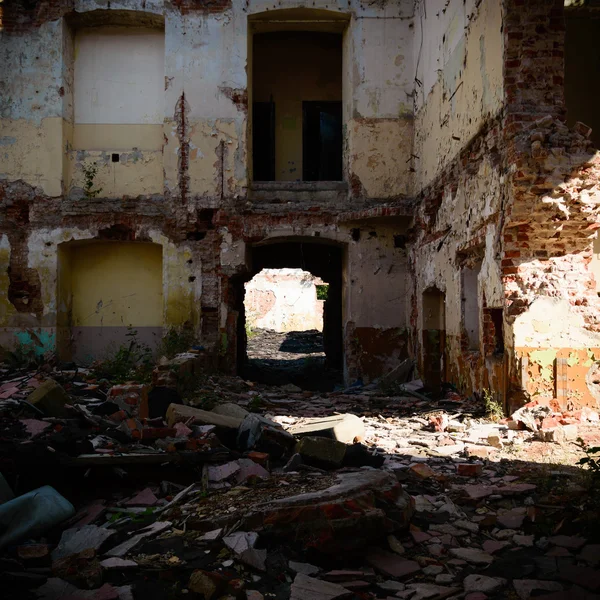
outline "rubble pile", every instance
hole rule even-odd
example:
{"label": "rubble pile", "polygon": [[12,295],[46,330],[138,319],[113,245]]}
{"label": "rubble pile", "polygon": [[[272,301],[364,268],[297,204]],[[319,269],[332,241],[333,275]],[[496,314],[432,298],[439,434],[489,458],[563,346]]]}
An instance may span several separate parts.
{"label": "rubble pile", "polygon": [[[155,368],[152,385],[133,382],[115,385],[97,380],[83,368],[0,375],[0,582],[6,598],[117,600],[164,598],[312,600],[398,598],[410,600],[512,598],[600,598],[600,543],[579,508],[587,492],[582,470],[572,465],[584,454],[570,432],[575,427],[578,439],[598,440],[597,415],[591,410],[563,413],[547,402],[530,403],[502,422],[483,419],[478,402],[450,391],[439,402],[427,398],[419,381],[397,384],[395,396],[373,383],[327,393],[313,393],[294,386],[268,387],[232,377],[199,376],[196,354],[188,353]],[[540,454],[563,466],[537,465],[531,458]]]}

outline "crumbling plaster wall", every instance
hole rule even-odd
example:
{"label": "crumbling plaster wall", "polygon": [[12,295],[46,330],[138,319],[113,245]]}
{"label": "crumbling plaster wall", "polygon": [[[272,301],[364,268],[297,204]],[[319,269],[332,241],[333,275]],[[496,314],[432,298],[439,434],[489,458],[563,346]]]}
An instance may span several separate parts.
{"label": "crumbling plaster wall", "polygon": [[415,170],[416,193],[435,180],[443,169],[453,161],[490,118],[496,117],[503,105],[502,16],[502,1],[452,0],[442,3],[419,1],[416,6],[414,51],[415,75],[416,82],[414,100],[415,122],[415,136],[412,166]]}
{"label": "crumbling plaster wall", "polygon": [[[298,215],[283,209],[277,218],[268,215],[279,207],[265,207],[263,214],[245,216],[243,228],[235,211],[246,195],[248,156],[248,15],[273,9],[267,1],[203,3],[183,0],[170,3],[154,0],[49,2],[42,0],[20,15],[8,14],[6,33],[0,42],[10,70],[2,68],[3,96],[1,150],[8,152],[0,196],[7,218],[1,228],[3,247],[10,269],[6,283],[10,300],[1,323],[13,334],[23,323],[55,338],[57,324],[62,320],[56,284],[59,270],[58,245],[73,240],[103,239],[107,227],[129,232],[119,241],[144,240],[163,246],[164,326],[191,320],[209,348],[232,326],[227,294],[229,277],[244,269],[245,245],[268,236],[312,236],[315,232],[347,245],[344,296],[348,376],[373,376],[388,369],[405,352],[407,319],[402,301],[406,284],[405,249],[394,247],[395,226],[339,224],[333,212],[317,211]],[[412,93],[414,88],[413,29],[413,1],[398,0],[376,5],[357,0],[333,3],[318,0],[314,3],[284,1],[278,9],[305,7],[335,11],[351,16],[344,37],[344,91],[346,167],[350,196],[361,203],[396,200],[411,193],[409,162],[413,136]],[[74,112],[76,32],[89,26],[117,27],[125,16],[130,27],[154,26],[164,18],[164,109],[161,141],[152,132],[138,148],[122,128],[78,128]],[[99,168],[92,190],[103,189],[94,199],[82,196],[83,166],[95,162]],[[213,229],[211,209],[224,209],[220,231]],[[363,229],[359,241],[353,240],[351,229]],[[112,153],[119,153],[119,162],[112,163]],[[332,211],[345,208],[341,200]],[[36,89],[44,102],[36,102]]]}
{"label": "crumbling plaster wall", "polygon": [[[331,215],[323,216],[317,223],[310,215],[291,214],[284,216],[248,216],[243,219],[217,218],[223,242],[221,246],[221,263],[228,280],[235,274],[241,275],[250,269],[249,260],[252,244],[273,240],[311,240],[342,245],[344,249],[344,261],[342,276],[342,322],[344,342],[344,373],[346,381],[350,382],[360,378],[369,381],[388,371],[408,355],[408,327],[406,306],[408,277],[406,249],[398,245],[396,240],[406,234],[406,222],[391,224],[385,222],[361,223],[341,223]],[[221,329],[227,332],[228,346],[232,346],[236,336],[236,325],[222,318]],[[228,315],[232,312],[225,295],[221,315]]]}
{"label": "crumbling plaster wall", "polygon": [[[415,58],[417,83],[415,99],[415,140],[413,161],[415,189],[421,200],[416,218],[410,268],[413,279],[411,323],[413,334],[411,345],[423,373],[428,363],[422,343],[424,326],[423,293],[435,288],[445,294],[445,377],[467,392],[491,387],[501,391],[502,359],[495,355],[488,322],[483,308],[502,308],[504,302],[502,276],[498,259],[501,239],[501,222],[506,182],[502,167],[502,136],[499,116],[503,101],[502,58],[502,2],[498,0],[480,3],[452,0],[434,7],[429,3],[417,3],[415,20]],[[470,347],[464,320],[461,268],[481,264],[477,288],[480,340],[477,348]]]}
{"label": "crumbling plaster wall", "polygon": [[[44,1],[15,27],[2,40],[6,68],[2,72],[4,105],[1,142],[6,164],[3,177],[9,181],[19,179],[42,188],[47,195],[58,196],[66,189],[79,198],[85,181],[84,168],[95,162],[99,168],[91,189],[103,191],[97,197],[148,196],[164,193],[168,198],[196,199],[215,207],[244,197],[247,185],[248,33],[248,16],[273,8],[263,1],[210,4],[186,2],[165,3],[136,1],[111,3],[79,0],[75,5],[78,16],[67,23],[59,17],[71,14],[71,2],[53,3],[49,9]],[[310,4],[310,9],[324,9],[351,15],[344,45],[346,56],[344,63],[346,120],[346,171],[351,195],[364,199],[394,199],[410,192],[409,159],[412,136],[411,96],[414,86],[412,60],[412,2],[399,0],[379,6],[356,1],[334,5],[322,0]],[[73,40],[83,28],[92,26],[113,27],[126,17],[106,17],[126,12],[128,27],[143,24],[151,12],[164,17],[165,52],[164,133],[161,146],[155,133],[133,143],[122,127],[111,136],[108,129],[78,128],[73,111],[73,63],[77,61]],[[308,6],[303,2],[285,2],[279,9]],[[119,152],[119,162],[111,163],[111,153]]]}
{"label": "crumbling plaster wall", "polygon": [[64,92],[64,75],[62,67],[63,42],[66,26],[62,19],[45,23],[34,29],[17,34],[4,33],[0,38],[0,132],[0,179],[10,181],[20,180],[39,188],[48,196],[56,197],[62,194],[62,162],[64,154],[63,121],[65,109]]}

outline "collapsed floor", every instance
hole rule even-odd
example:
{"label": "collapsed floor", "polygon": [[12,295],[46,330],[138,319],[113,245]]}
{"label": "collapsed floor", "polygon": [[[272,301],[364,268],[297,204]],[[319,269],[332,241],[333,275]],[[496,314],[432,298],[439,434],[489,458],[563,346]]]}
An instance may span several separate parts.
{"label": "collapsed floor", "polygon": [[420,381],[400,383],[404,369],[375,384],[319,394],[294,386],[271,387],[231,377],[208,376],[197,372],[197,356],[187,353],[154,369],[154,387],[137,384],[114,385],[83,369],[59,370],[46,365],[36,372],[3,370],[0,388],[0,469],[11,488],[0,486],[0,577],[4,598],[118,600],[163,598],[238,599],[288,598],[298,600],[401,598],[412,600],[509,598],[600,599],[600,509],[588,471],[576,466],[586,447],[600,445],[599,415],[592,410],[560,414],[548,403],[531,403],[509,418],[496,422],[486,419],[479,399],[466,399],[450,390],[436,403],[420,392]]}

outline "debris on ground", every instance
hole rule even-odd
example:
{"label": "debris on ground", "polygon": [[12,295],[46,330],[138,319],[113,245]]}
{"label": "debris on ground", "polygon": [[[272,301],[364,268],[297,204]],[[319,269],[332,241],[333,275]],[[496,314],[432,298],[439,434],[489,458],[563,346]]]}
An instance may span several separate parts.
{"label": "debris on ground", "polygon": [[113,385],[83,368],[50,368],[18,373],[0,369],[0,580],[5,598],[125,600],[154,598],[259,599],[274,598],[303,600],[399,598],[419,599],[570,598],[600,599],[598,507],[586,471],[577,466],[587,446],[599,445],[598,413],[590,409],[563,411],[551,401],[533,401],[502,421],[487,420],[476,398],[464,398],[450,388],[440,400],[430,399],[406,362],[380,384],[357,385],[328,392],[310,392],[294,385],[270,386],[237,378],[200,373],[194,352],[157,366],[152,385],[130,382]]}

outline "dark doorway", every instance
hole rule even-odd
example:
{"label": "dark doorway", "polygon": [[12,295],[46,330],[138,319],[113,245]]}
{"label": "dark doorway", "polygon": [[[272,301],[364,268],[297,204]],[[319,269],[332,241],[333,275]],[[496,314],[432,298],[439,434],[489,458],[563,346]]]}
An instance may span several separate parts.
{"label": "dark doorway", "polygon": [[572,5],[565,9],[564,85],[565,100],[567,111],[567,125],[573,127],[579,120],[592,129],[590,138],[594,143],[595,148],[600,148],[600,114],[598,110],[597,98],[600,91],[600,47],[597,42],[600,35],[600,13],[585,6]]}
{"label": "dark doorway", "polygon": [[342,181],[342,102],[303,101],[303,181]]}
{"label": "dark doorway", "polygon": [[342,34],[317,31],[270,31],[253,34],[252,44],[252,157],[254,181],[282,181],[289,182],[330,180],[342,181]]}
{"label": "dark doorway", "polygon": [[273,181],[275,178],[275,105],[272,100],[268,102],[253,102],[253,168],[254,170],[253,177],[255,181]]}
{"label": "dark doorway", "polygon": [[423,350],[423,364],[422,369],[425,386],[435,399],[442,396],[442,384],[445,380],[445,348],[446,344],[445,335],[445,294],[436,288],[430,288],[423,293],[422,300],[423,322],[422,336]]}
{"label": "dark doorway", "polygon": [[[342,382],[343,345],[342,334],[342,266],[343,249],[337,244],[304,242],[281,242],[254,247],[251,253],[251,272],[245,281],[249,280],[264,269],[303,269],[327,284],[327,295],[323,296],[322,311],[323,318],[322,331],[291,332],[283,336],[279,342],[270,334],[265,337],[265,344],[277,343],[276,352],[291,355],[286,357],[276,357],[262,362],[248,359],[248,336],[252,334],[247,325],[243,285],[236,297],[238,302],[238,373],[248,379],[274,385],[292,383],[303,389],[329,391]],[[324,361],[318,355],[306,361],[306,354],[325,353]],[[256,346],[257,339],[252,339],[252,345]],[[256,356],[255,347],[252,354]]]}

